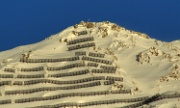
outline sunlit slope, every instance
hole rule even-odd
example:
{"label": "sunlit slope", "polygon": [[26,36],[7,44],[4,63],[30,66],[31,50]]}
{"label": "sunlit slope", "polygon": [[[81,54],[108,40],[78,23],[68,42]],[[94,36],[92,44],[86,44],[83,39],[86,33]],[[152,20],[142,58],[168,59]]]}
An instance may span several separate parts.
{"label": "sunlit slope", "polygon": [[6,51],[0,53],[0,108],[27,108],[31,107],[36,108],[77,108],[81,107],[88,108],[112,108],[130,106],[135,108],[137,107],[146,106],[148,107],[153,106],[159,108],[174,108],[174,106],[180,107],[179,101],[180,95],[179,91],[180,89],[179,85],[180,83],[179,79],[180,75],[180,42],[179,40],[169,43],[150,38],[148,35],[134,31],[128,30],[113,23],[105,21],[107,22],[81,22],[58,33],[49,37],[42,41],[34,44],[16,47],[16,48]]}

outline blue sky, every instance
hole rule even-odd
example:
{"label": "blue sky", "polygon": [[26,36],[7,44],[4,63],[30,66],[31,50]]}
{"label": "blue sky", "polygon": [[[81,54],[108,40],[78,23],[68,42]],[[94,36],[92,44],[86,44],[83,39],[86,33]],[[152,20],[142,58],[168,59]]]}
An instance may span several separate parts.
{"label": "blue sky", "polygon": [[0,51],[8,50],[17,46],[29,44],[34,43],[40,41],[53,34],[55,34],[64,29],[68,27],[78,23],[83,20],[84,22],[89,20],[93,22],[107,21],[113,22],[128,29],[145,33],[151,37],[159,40],[166,41],[171,41],[175,40],[180,39],[180,0],[0,0]]}

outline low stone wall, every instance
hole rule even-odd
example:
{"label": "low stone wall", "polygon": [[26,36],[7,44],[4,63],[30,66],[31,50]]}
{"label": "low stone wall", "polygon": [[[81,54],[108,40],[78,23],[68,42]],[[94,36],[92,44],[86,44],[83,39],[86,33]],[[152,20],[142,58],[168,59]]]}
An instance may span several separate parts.
{"label": "low stone wall", "polygon": [[104,85],[110,85],[115,83],[116,82],[110,80],[108,81],[104,81]]}
{"label": "low stone wall", "polygon": [[6,85],[11,85],[11,81],[0,81],[0,87]]}
{"label": "low stone wall", "polygon": [[88,62],[87,65],[89,67],[98,67],[99,64],[97,63]]}
{"label": "low stone wall", "polygon": [[[119,103],[126,102],[124,103],[137,102],[142,101],[148,98],[149,97],[138,97],[140,98],[125,99],[117,99],[105,100],[95,101],[80,103],[71,102],[67,103],[64,103],[52,105],[39,106],[35,107],[29,107],[32,108],[57,108],[61,107],[59,108],[64,107],[74,107],[72,106],[81,107],[79,108],[89,106],[101,105],[106,104],[106,105],[111,104]],[[128,108],[130,108],[129,106]]]}
{"label": "low stone wall", "polygon": [[15,76],[12,74],[0,74],[0,78],[13,78]]}
{"label": "low stone wall", "polygon": [[10,99],[8,100],[0,100],[0,105],[11,104],[11,100]]}
{"label": "low stone wall", "polygon": [[74,85],[70,86],[58,87],[45,87],[32,89],[22,90],[17,90],[9,91],[5,91],[5,95],[9,95],[22,94],[29,94],[39,92],[49,91],[64,90],[70,90],[84,88],[92,87],[96,86],[100,86],[101,85],[100,81],[95,81],[97,82],[85,83],[87,84]]}
{"label": "low stone wall", "polygon": [[20,61],[20,62],[31,63],[52,63],[61,62],[70,61],[74,61],[79,60],[79,57],[77,56],[75,57],[66,58],[52,59],[25,59],[21,58]]}
{"label": "low stone wall", "polygon": [[53,77],[57,78],[62,77],[72,76],[81,75],[89,73],[89,70],[87,69],[85,70],[78,71],[65,73],[53,74],[49,74],[48,77]]}
{"label": "low stone wall", "polygon": [[15,103],[24,103],[29,102],[40,101],[51,100],[65,98],[70,97],[74,97],[81,96],[79,97],[90,96],[98,96],[103,95],[118,94],[124,94],[131,93],[127,90],[115,90],[113,91],[101,91],[87,92],[79,92],[71,93],[59,94],[51,96],[43,97],[35,97],[31,98],[17,99],[16,98]]}
{"label": "low stone wall", "polygon": [[122,107],[119,108],[133,108],[145,105],[150,103],[164,99],[175,98],[180,98],[180,93],[175,93],[173,94],[161,94],[163,95],[159,94],[156,94],[151,97],[148,98],[144,100],[144,101],[129,105]]}
{"label": "low stone wall", "polygon": [[123,81],[123,78],[121,77],[116,77],[108,76],[107,75],[106,80],[119,81]]}
{"label": "low stone wall", "polygon": [[[110,80],[108,81],[104,81],[104,85],[109,85],[114,83],[114,81],[123,81],[123,78],[119,77],[115,77],[107,76],[105,79],[105,76],[93,76],[95,77],[90,77],[81,79],[73,80],[66,81],[62,81],[47,79],[39,79],[24,81],[13,81],[15,82],[9,81],[2,81],[0,82],[0,86],[9,85],[31,85],[41,83],[48,83],[60,85],[65,84],[75,84],[88,82],[92,81],[101,80]],[[85,74],[89,73],[89,70],[82,70],[80,71],[73,72],[69,75],[70,74],[65,73],[65,75],[61,73],[61,76],[66,76],[70,75],[69,76],[76,75],[81,75],[82,73]],[[58,77],[59,73],[57,76],[55,76],[56,74],[53,76],[51,75],[50,77]]]}
{"label": "low stone wall", "polygon": [[79,52],[75,52],[75,56],[79,56],[86,55],[86,52],[84,51],[77,51]]}
{"label": "low stone wall", "polygon": [[[133,104],[121,107],[119,108],[134,108],[142,106],[162,99],[178,98],[180,97],[180,93],[175,93],[173,94],[165,94],[159,95],[161,94],[156,94],[151,97],[146,96],[142,97],[135,98],[123,99],[115,99],[105,100],[93,101],[81,103],[72,102],[56,104],[52,105],[37,106],[33,107],[28,107],[31,108],[49,108],[66,107],[74,107],[72,106],[81,107],[92,106],[96,105],[100,105],[107,104],[105,105],[119,103],[125,102],[123,103],[136,103],[134,104]],[[115,94],[119,94],[124,93],[122,94],[131,93],[131,91],[129,90],[115,90],[113,91],[102,91],[84,92],[78,92],[72,93],[58,94],[50,96],[42,97],[33,97],[29,98],[15,99],[14,103],[25,103],[29,102],[42,101],[58,99],[69,97],[74,97],[79,96],[83,97],[84,96],[95,96],[104,95]],[[0,100],[0,105],[11,104],[12,102],[10,99],[8,100]],[[94,85],[100,85],[100,82],[94,82],[96,83],[87,84],[91,86]],[[31,92],[36,91],[35,89],[33,90],[31,90]],[[25,93],[24,91],[22,94]],[[50,90],[50,88],[47,89]]]}
{"label": "low stone wall", "polygon": [[39,74],[29,75],[19,74],[18,73],[17,78],[44,78],[46,76],[43,74]]}
{"label": "low stone wall", "polygon": [[105,54],[97,53],[93,53],[91,52],[90,51],[89,56],[96,57],[104,58]]}
{"label": "low stone wall", "polygon": [[75,63],[71,64],[59,67],[47,67],[47,70],[50,71],[58,71],[68,69],[79,67],[84,67],[85,65],[85,63]]}
{"label": "low stone wall", "polygon": [[6,68],[5,67],[4,72],[8,72],[13,73],[15,72],[15,69],[11,68]]}
{"label": "low stone wall", "polygon": [[83,60],[95,62],[100,63],[107,64],[111,65],[112,63],[112,61],[105,60],[101,59],[91,58],[92,57],[83,56],[82,59]]}
{"label": "low stone wall", "polygon": [[108,73],[111,74],[109,73],[114,74],[117,72],[114,70],[110,70],[98,69],[92,69],[91,72],[94,73]]}
{"label": "low stone wall", "polygon": [[67,45],[70,45],[84,42],[90,41],[94,41],[94,38],[92,37],[87,37],[85,38],[81,38],[72,40],[67,42]]}
{"label": "low stone wall", "polygon": [[95,76],[97,77],[92,77],[75,80],[63,81],[54,80],[46,79],[40,79],[34,80],[24,81],[24,85],[29,85],[41,83],[48,83],[60,85],[65,84],[75,84],[87,82],[92,81],[101,80],[105,80],[105,77],[103,76]]}
{"label": "low stone wall", "polygon": [[68,47],[68,51],[76,50],[84,48],[92,47],[95,46],[95,43],[93,42],[89,43],[86,43],[78,45],[76,45]]}
{"label": "low stone wall", "polygon": [[78,32],[78,36],[85,35],[89,34],[88,33],[87,31],[80,31],[82,32]]}
{"label": "low stone wall", "polygon": [[37,67],[33,68],[21,68],[21,72],[30,72],[39,71],[43,71],[45,69],[42,67]]}
{"label": "low stone wall", "polygon": [[111,66],[106,66],[102,65],[99,67],[105,70],[115,70],[116,72],[117,67]]}

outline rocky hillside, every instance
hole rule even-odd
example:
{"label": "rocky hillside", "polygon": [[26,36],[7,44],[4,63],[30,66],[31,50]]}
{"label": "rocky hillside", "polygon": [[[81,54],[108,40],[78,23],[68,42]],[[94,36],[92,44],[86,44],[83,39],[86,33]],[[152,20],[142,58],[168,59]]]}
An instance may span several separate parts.
{"label": "rocky hillside", "polygon": [[180,108],[180,87],[178,86],[180,83],[180,40],[168,43],[153,39],[146,34],[128,30],[116,24],[107,21],[103,22],[81,22],[45,39],[40,42],[29,45],[21,46],[15,48],[4,52],[0,52],[0,107],[3,108],[60,108],[127,108],[131,107],[134,108]]}

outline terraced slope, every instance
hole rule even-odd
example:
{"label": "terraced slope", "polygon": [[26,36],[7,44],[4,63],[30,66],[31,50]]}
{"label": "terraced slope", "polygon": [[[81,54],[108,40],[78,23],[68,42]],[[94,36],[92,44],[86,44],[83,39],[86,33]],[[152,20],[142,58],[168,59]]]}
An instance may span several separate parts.
{"label": "terraced slope", "polygon": [[179,102],[180,100],[179,84],[180,56],[180,41],[177,41],[169,43],[159,41],[151,38],[145,34],[140,33],[128,30],[113,23],[107,22],[92,23],[90,22],[82,22],[69,28],[40,42],[30,45],[22,46],[6,51],[0,53],[0,58],[1,62],[0,69],[0,108],[82,108],[115,108],[120,107],[125,108],[148,107],[157,107],[168,108],[176,106],[180,106]]}

